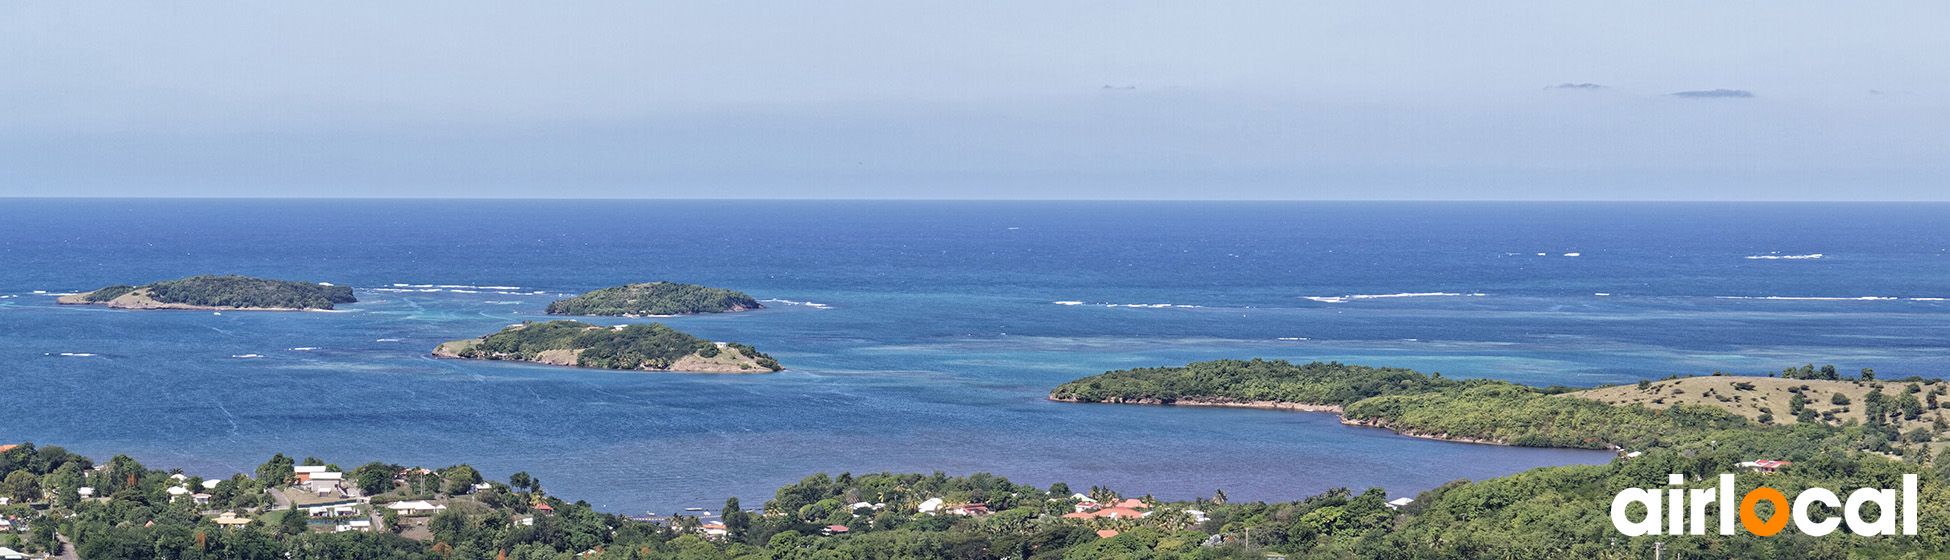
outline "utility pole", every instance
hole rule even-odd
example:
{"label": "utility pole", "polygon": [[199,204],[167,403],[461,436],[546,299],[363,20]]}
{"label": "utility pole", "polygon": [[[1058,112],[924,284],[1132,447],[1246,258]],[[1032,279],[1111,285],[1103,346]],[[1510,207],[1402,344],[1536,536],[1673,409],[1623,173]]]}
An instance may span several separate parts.
{"label": "utility pole", "polygon": [[1655,551],[1655,560],[1662,560],[1663,545],[1666,544],[1662,541],[1655,541],[1654,545]]}

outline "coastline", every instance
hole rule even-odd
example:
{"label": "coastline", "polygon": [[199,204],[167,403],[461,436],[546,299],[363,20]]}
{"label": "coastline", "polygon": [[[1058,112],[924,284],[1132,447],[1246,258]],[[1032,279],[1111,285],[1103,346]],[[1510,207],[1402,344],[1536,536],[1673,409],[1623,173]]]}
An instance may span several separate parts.
{"label": "coastline", "polygon": [[148,301],[138,304],[119,303],[115,300],[96,302],[84,301],[80,299],[85,293],[62,295],[55,300],[58,305],[87,305],[102,306],[112,309],[140,310],[193,311],[262,311],[285,312],[344,312],[336,309],[268,307],[238,307],[206,306]]}
{"label": "coastline", "polygon": [[1469,437],[1455,437],[1444,434],[1430,434],[1400,429],[1378,419],[1352,419],[1345,417],[1343,406],[1265,400],[1241,401],[1204,398],[1200,399],[1180,399],[1168,402],[1158,399],[1083,401],[1070,397],[1058,397],[1051,395],[1046,400],[1068,403],[1173,406],[1218,407],[1245,408],[1307,412],[1335,413],[1341,424],[1358,427],[1385,429],[1402,436],[1437,441],[1509,447],[1509,443],[1497,440]]}
{"label": "coastline", "polygon": [[470,347],[481,339],[466,339],[446,342],[437,346],[430,354],[434,358],[443,359],[508,362],[591,370],[625,372],[704,374],[728,374],[737,375],[771,373],[775,372],[760,368],[748,370],[734,368],[721,362],[714,362],[693,355],[681,358],[668,369],[623,369],[580,366],[576,361],[576,351],[556,350],[543,352],[536,360],[481,358],[468,358],[459,355],[457,349]]}

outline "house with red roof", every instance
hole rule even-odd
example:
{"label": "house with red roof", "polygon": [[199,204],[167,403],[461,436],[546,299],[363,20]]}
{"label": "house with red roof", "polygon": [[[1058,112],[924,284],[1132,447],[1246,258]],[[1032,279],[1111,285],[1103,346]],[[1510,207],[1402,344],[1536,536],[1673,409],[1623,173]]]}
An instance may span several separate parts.
{"label": "house with red roof", "polygon": [[1116,536],[1120,534],[1120,531],[1105,529],[1107,530],[1100,530],[1095,533],[1101,538],[1111,538]]}
{"label": "house with red roof", "polygon": [[1136,510],[1149,509],[1150,506],[1137,499],[1126,499],[1117,503],[1114,507],[1126,508]]}
{"label": "house with red roof", "polygon": [[1147,514],[1130,508],[1120,507],[1112,507],[1099,510],[1093,514],[1097,517],[1131,519],[1140,518]]}

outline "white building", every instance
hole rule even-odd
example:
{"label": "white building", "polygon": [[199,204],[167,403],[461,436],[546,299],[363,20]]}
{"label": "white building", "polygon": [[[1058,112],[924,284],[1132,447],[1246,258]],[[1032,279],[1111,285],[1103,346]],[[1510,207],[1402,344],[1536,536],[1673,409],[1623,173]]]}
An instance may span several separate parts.
{"label": "white building", "polygon": [[942,498],[931,498],[918,505],[918,511],[924,513],[936,513],[941,507],[944,502]]}
{"label": "white building", "polygon": [[397,511],[403,515],[431,515],[447,508],[443,505],[436,505],[423,500],[418,500],[414,501],[393,503],[386,506],[389,510]]}

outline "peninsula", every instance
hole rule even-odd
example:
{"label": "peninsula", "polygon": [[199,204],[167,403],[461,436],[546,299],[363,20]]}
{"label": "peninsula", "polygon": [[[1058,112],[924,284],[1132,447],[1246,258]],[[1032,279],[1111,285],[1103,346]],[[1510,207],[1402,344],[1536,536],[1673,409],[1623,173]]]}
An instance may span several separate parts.
{"label": "peninsula", "polygon": [[157,282],[141,286],[115,285],[84,293],[61,296],[56,303],[74,305],[102,305],[118,309],[308,311],[332,310],[336,304],[357,302],[351,287],[319,283],[267,279],[233,275],[201,275],[182,279]]}
{"label": "peninsula", "polygon": [[440,358],[522,361],[553,365],[625,370],[697,373],[764,373],[784,370],[775,359],[747,345],[704,340],[657,323],[616,326],[602,326],[567,320],[525,322],[479,338],[446,342],[434,349],[431,355]]}
{"label": "peninsula", "polygon": [[664,282],[630,284],[596,290],[572,298],[551,302],[546,309],[547,314],[561,315],[639,317],[684,315],[733,312],[760,309],[765,307],[751,296],[738,291],[687,284]]}

